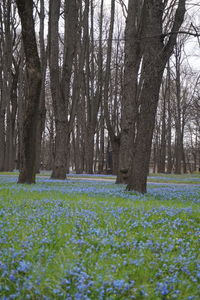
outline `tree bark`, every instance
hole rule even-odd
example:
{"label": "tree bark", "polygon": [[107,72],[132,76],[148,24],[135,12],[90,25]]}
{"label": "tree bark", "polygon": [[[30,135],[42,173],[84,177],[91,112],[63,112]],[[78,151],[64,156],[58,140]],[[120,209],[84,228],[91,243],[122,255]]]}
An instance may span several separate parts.
{"label": "tree bark", "polygon": [[177,44],[175,51],[175,58],[176,76],[175,80],[176,84],[176,110],[175,121],[176,135],[175,154],[175,174],[181,174],[182,172],[182,166],[181,164],[183,156],[182,147],[182,140],[181,135],[182,137],[181,126],[181,80],[180,75],[181,77],[180,71],[180,67],[181,53],[180,49]]}
{"label": "tree bark", "polygon": [[[114,27],[115,7],[115,1],[113,0],[111,2],[111,12],[110,25],[109,32],[107,49],[106,66],[104,83],[104,94],[103,92],[104,100],[104,105],[105,119],[108,132],[111,144],[112,152],[112,174],[118,175],[119,165],[119,159],[120,139],[118,134],[117,136],[116,129],[115,118],[110,119],[109,104],[108,106],[109,96],[109,87],[111,76],[111,68],[112,48],[112,44]],[[117,78],[118,72],[117,72],[115,80],[116,86],[117,84]],[[116,109],[116,98],[115,101],[115,105],[114,109]],[[114,110],[113,115],[117,112],[115,111]],[[117,93],[117,90],[114,91]],[[117,97],[116,94],[115,97]]]}
{"label": "tree bark", "polygon": [[22,169],[19,174],[18,183],[35,183],[36,171],[36,162],[37,138],[37,129],[38,109],[41,87],[41,70],[39,57],[37,47],[34,24],[33,13],[33,0],[16,0],[16,2],[21,21],[22,27],[22,36],[26,62],[27,85],[26,102],[26,108],[25,117],[23,125],[23,134],[22,138],[23,142],[23,160]]}
{"label": "tree bark", "polygon": [[45,11],[44,4],[44,0],[40,0],[40,29],[39,33],[40,53],[41,69],[42,77],[42,81],[40,97],[39,109],[38,118],[38,130],[37,134],[38,134],[37,155],[37,172],[40,172],[41,162],[41,151],[42,135],[44,131],[45,127],[46,110],[45,103],[45,82],[46,78],[47,60],[48,45],[47,43],[47,47],[45,52],[44,30]]}
{"label": "tree bark", "polygon": [[[90,37],[89,34],[89,27],[88,18],[84,20],[87,24],[86,23],[86,28],[88,28],[86,42],[87,46],[86,51],[86,87],[87,109],[87,119],[85,131],[85,153],[86,173],[93,174],[94,168],[93,169],[94,151],[94,138],[97,122],[98,113],[100,104],[102,99],[103,75],[103,70],[102,66],[103,60],[102,44],[103,24],[103,10],[104,0],[101,0],[100,16],[99,21],[99,35],[98,56],[97,60],[98,67],[97,78],[96,91],[95,88],[95,83],[94,85],[95,76],[94,59],[95,61],[94,48],[94,4],[91,0],[91,14]],[[86,12],[89,16],[89,0],[87,0],[85,6]]]}
{"label": "tree bark", "polygon": [[162,109],[162,113],[161,138],[161,143],[160,147],[159,160],[158,173],[165,173],[165,169],[166,151],[166,99],[168,86],[167,85],[167,80],[164,80],[166,81],[162,83],[162,97],[163,95],[162,103],[163,101]]}
{"label": "tree bark", "polygon": [[[131,168],[130,175],[128,179],[128,184],[127,189],[137,191],[141,193],[146,193],[147,189],[147,177],[149,170],[149,165],[153,132],[157,107],[159,98],[159,93],[165,66],[172,53],[173,48],[176,42],[177,33],[170,36],[169,40],[165,44],[162,38],[162,30],[163,26],[162,21],[164,9],[163,4],[158,0],[153,2],[149,0],[144,1],[143,10],[144,8],[143,21],[144,30],[142,30],[142,36],[144,33],[145,39],[145,44],[143,44],[143,57],[141,75],[142,84],[139,88],[139,107],[137,107],[138,104],[138,99],[135,93],[128,92],[127,96],[129,99],[133,97],[132,104],[130,109],[137,108],[137,113],[134,114],[134,118],[132,120],[132,115],[128,117],[127,124],[128,122],[128,131],[132,133],[128,135],[127,140],[129,143],[132,139],[132,134],[134,133],[135,138],[133,153],[132,151]],[[173,32],[177,32],[179,29],[183,21],[185,12],[185,0],[180,0],[176,11],[172,29]],[[125,35],[126,44],[128,41],[128,31],[130,35],[131,28],[127,21],[126,36]],[[131,81],[128,85],[130,89],[130,84],[137,86],[138,77],[136,75],[136,81]],[[137,121],[137,129],[136,132],[133,125]],[[135,11],[133,10],[133,15],[128,16],[134,18]],[[130,100],[125,104],[128,106]],[[126,129],[125,125],[122,130]],[[125,72],[127,71],[125,64]]]}
{"label": "tree bark", "polygon": [[2,23],[3,22],[2,17],[1,4],[0,6],[0,24],[1,28],[0,35],[0,171],[4,171],[5,153],[5,116],[6,104],[6,100],[3,94],[3,62],[2,43],[3,39],[2,32],[3,32]]}
{"label": "tree bark", "polygon": [[55,154],[52,174],[51,175],[51,179],[65,179],[68,167],[67,158],[68,160],[69,140],[71,127],[75,116],[75,103],[72,103],[72,107],[70,115],[70,120],[68,120],[70,93],[70,87],[72,71],[72,67],[75,53],[76,40],[77,34],[77,22],[78,18],[76,0],[65,1],[65,26],[64,49],[63,64],[62,73],[60,76],[59,57],[59,35],[58,28],[60,13],[60,1],[55,1],[51,0],[49,9],[50,13],[49,30],[50,46],[50,55],[49,59],[50,65],[51,89],[55,119],[55,127],[56,131],[55,144]]}
{"label": "tree bark", "polygon": [[122,113],[121,120],[121,135],[120,142],[119,165],[119,170],[117,178],[117,183],[127,183],[128,177],[130,174],[130,167],[134,149],[133,148],[136,126],[138,111],[139,104],[138,97],[138,74],[141,62],[142,54],[141,47],[142,49],[142,43],[140,42],[140,38],[142,34],[144,25],[144,4],[138,0],[136,1],[129,1],[125,32],[125,57],[124,74],[123,97],[121,112]]}
{"label": "tree bark", "polygon": [[170,62],[168,62],[167,67],[167,73],[168,87],[167,104],[167,110],[168,114],[167,121],[167,172],[168,174],[172,173],[172,136],[172,120],[171,103],[171,99],[170,101],[171,93],[171,81],[170,66]]}

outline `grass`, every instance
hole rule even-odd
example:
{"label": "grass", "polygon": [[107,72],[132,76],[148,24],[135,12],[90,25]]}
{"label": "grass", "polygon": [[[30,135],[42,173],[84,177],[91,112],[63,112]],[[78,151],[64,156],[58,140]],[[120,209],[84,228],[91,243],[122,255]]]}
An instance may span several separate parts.
{"label": "grass", "polygon": [[[187,184],[200,184],[200,173],[186,174],[182,175],[172,174],[153,174],[153,173],[148,176],[148,182],[165,183]],[[67,178],[72,179],[88,179],[95,180],[99,179],[109,181],[114,181],[116,180],[116,176],[112,175],[98,174],[81,174],[69,173],[71,174],[67,174]],[[0,177],[1,175],[14,176],[18,176],[20,172],[16,171],[14,172],[0,172]],[[51,172],[49,171],[43,171],[37,176],[40,177],[50,177]]]}
{"label": "grass", "polygon": [[[167,177],[171,184],[166,183],[164,176],[157,176],[157,182],[148,184],[148,195],[140,195],[136,193],[125,192],[123,186],[101,180],[92,182],[91,177],[83,181],[76,178],[64,181],[51,181],[46,176],[39,177],[36,185],[16,185],[17,177],[8,175],[0,178],[0,299],[130,299],[138,299],[163,300],[170,299],[191,300],[200,299],[200,257],[199,253],[200,231],[199,223],[200,201],[199,176],[195,177],[195,184],[180,185],[176,184],[177,176]],[[179,177],[179,181],[193,181],[190,177]]]}

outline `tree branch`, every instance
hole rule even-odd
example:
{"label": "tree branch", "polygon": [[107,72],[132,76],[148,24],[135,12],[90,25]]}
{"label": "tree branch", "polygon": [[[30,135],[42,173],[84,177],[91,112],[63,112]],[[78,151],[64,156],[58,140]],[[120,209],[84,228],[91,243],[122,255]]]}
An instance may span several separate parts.
{"label": "tree branch", "polygon": [[179,0],[178,6],[176,10],[175,17],[172,29],[171,34],[167,43],[164,48],[164,53],[165,57],[169,57],[171,54],[173,50],[174,44],[175,46],[177,36],[179,32],[179,30],[183,22],[185,14],[186,9],[185,4],[186,1],[184,0]]}

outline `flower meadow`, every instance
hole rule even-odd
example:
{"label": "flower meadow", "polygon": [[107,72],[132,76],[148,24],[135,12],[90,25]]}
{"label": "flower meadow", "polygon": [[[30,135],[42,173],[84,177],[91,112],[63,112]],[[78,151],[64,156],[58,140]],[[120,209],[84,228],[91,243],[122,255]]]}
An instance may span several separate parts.
{"label": "flower meadow", "polygon": [[157,177],[157,182],[149,183],[148,188],[148,193],[144,195],[125,191],[124,185],[116,185],[112,182],[101,179],[95,180],[91,176],[83,180],[72,176],[66,180],[50,180],[45,177],[39,177],[35,185],[17,185],[17,176],[5,175],[0,175],[0,299],[67,299],[71,300],[108,299],[148,299],[152,300],[161,299],[200,300],[200,179],[197,175],[191,183],[183,184],[187,181],[184,176],[182,184],[177,184],[175,179],[167,177],[166,184],[164,176]]}

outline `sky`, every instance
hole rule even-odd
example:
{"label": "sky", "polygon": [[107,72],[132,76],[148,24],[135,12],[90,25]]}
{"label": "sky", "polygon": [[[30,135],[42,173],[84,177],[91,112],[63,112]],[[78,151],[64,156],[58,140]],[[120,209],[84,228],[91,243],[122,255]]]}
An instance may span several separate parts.
{"label": "sky", "polygon": [[[200,72],[200,36],[199,39],[196,37],[190,36],[187,41],[185,47],[185,53],[187,57],[187,61],[190,66],[193,70],[198,71]],[[187,0],[187,23],[191,24],[191,23],[195,26],[199,33],[200,35],[200,5],[199,0]],[[116,0],[118,12],[122,11],[121,5],[119,4],[121,0]],[[105,4],[109,10],[111,0],[105,0]],[[128,0],[123,0],[127,7],[128,5]],[[121,13],[122,17],[123,19],[123,13]]]}
{"label": "sky", "polygon": [[[200,73],[200,38],[199,36],[199,40],[195,37],[190,36],[192,37],[189,37],[185,46],[185,52],[187,56],[187,60],[192,69],[198,72],[199,71]],[[200,34],[200,7],[199,0],[187,0],[187,14],[188,24],[192,24],[196,27]],[[128,0],[116,0],[116,13],[118,16],[118,18],[115,18],[121,21],[121,18],[124,25],[125,23],[125,19],[122,8],[119,1],[123,1],[126,5],[127,7],[128,3]],[[106,16],[106,18],[109,18],[110,14],[110,12],[111,0],[104,0],[104,8]],[[100,5],[100,0],[94,0],[94,2],[98,5]],[[47,29],[47,25],[46,23],[46,27]]]}

